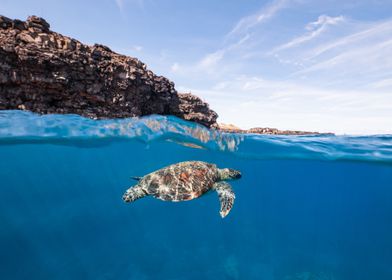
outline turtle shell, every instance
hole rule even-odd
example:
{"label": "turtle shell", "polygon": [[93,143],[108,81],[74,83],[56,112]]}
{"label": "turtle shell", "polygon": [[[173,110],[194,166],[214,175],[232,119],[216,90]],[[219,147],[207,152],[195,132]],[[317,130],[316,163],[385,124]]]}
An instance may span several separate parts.
{"label": "turtle shell", "polygon": [[188,161],[171,165],[149,174],[142,178],[139,184],[144,187],[148,194],[160,199],[168,201],[177,201],[190,200],[198,197],[209,191],[218,179],[218,170],[216,165],[199,161]]}

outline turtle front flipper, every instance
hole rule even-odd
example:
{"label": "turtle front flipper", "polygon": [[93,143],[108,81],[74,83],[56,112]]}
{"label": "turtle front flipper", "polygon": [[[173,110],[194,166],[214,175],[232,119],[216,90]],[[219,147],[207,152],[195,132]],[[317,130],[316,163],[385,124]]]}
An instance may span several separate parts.
{"label": "turtle front flipper", "polygon": [[135,185],[127,190],[122,197],[125,202],[132,202],[145,196],[149,194],[147,192],[142,186],[138,185]]}
{"label": "turtle front flipper", "polygon": [[213,188],[217,191],[220,202],[220,214],[222,218],[223,218],[228,215],[234,203],[235,195],[230,185],[226,182],[218,182],[214,184]]}

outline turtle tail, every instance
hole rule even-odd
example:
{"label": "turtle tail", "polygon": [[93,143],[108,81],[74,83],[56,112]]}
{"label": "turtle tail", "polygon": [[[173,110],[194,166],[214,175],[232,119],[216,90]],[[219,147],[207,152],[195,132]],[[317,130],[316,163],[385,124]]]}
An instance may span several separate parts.
{"label": "turtle tail", "polygon": [[129,177],[134,180],[139,181],[143,178],[141,177],[135,176],[131,176],[133,177]]}
{"label": "turtle tail", "polygon": [[124,194],[122,198],[125,202],[132,202],[145,196],[149,194],[141,187],[142,186],[137,185],[136,186],[129,188]]}

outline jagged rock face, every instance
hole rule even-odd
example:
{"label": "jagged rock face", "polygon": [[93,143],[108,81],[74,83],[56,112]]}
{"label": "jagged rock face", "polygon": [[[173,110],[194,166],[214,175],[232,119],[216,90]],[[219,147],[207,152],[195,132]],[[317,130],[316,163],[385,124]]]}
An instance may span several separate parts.
{"label": "jagged rock face", "polygon": [[178,94],[173,83],[164,77],[156,75],[137,59],[112,52],[108,47],[101,45],[87,46],[76,40],[51,31],[50,26],[44,19],[34,16],[29,17],[26,21],[12,20],[0,15],[0,109],[22,109],[44,114],[49,113],[73,113],[92,118],[118,118],[140,116],[152,114],[174,115],[190,121],[197,122],[209,127],[216,123],[217,115],[214,111],[210,110],[208,105],[199,98],[190,94]]}
{"label": "jagged rock face", "polygon": [[210,110],[208,104],[202,101],[200,98],[189,93],[179,93],[178,95],[180,100],[179,107],[180,111],[184,114],[183,119],[191,121],[196,119],[200,123],[212,128],[215,124],[218,116],[214,111]]}

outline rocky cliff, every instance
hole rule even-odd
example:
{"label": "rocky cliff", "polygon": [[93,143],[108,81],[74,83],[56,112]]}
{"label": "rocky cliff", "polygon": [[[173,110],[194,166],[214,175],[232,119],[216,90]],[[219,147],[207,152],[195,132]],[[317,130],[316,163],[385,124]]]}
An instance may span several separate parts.
{"label": "rocky cliff", "polygon": [[50,26],[44,19],[34,16],[29,17],[26,21],[13,20],[0,15],[0,109],[19,109],[28,110],[42,114],[55,113],[65,114],[72,113],[92,118],[122,118],[155,114],[172,115],[210,127],[216,124],[217,114],[209,108],[208,104],[192,94],[180,94],[175,90],[174,83],[164,77],[155,75],[152,71],[147,69],[145,64],[134,58],[115,53],[105,46],[97,44],[89,46],[78,41],[50,30]]}

